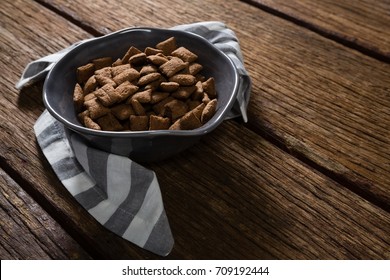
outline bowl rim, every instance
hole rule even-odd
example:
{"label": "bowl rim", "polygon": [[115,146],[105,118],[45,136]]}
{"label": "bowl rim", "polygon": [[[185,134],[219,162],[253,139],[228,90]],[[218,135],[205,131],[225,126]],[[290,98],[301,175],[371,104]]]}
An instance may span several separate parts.
{"label": "bowl rim", "polygon": [[[205,38],[197,34],[188,31],[172,29],[149,27],[130,27],[98,37],[91,38],[80,42],[60,59],[55,64],[51,69],[46,77],[43,87],[43,103],[50,114],[67,128],[82,134],[87,134],[92,136],[125,138],[130,136],[133,137],[158,136],[197,136],[207,134],[216,128],[224,119],[227,112],[230,111],[233,106],[238,93],[239,85],[239,74],[237,69],[232,60],[229,56],[216,47],[209,41]],[[222,110],[213,122],[192,130],[156,130],[134,131],[110,131],[96,130],[72,123],[56,111],[50,104],[48,100],[48,85],[54,72],[60,63],[77,53],[81,47],[92,45],[99,41],[104,41],[116,36],[120,36],[134,32],[158,32],[161,31],[168,31],[174,34],[183,34],[192,37],[196,40],[201,40],[207,45],[215,50],[222,55],[232,67],[234,74],[234,84],[231,95]]]}

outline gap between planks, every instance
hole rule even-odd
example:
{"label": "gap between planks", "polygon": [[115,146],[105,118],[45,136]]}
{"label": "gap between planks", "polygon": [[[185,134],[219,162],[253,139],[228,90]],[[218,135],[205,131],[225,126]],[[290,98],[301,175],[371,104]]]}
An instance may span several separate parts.
{"label": "gap between planks", "polygon": [[390,204],[380,200],[375,196],[369,192],[365,192],[363,188],[359,187],[360,185],[364,185],[364,182],[357,182],[351,178],[338,173],[329,168],[325,165],[323,166],[306,156],[305,152],[300,150],[295,147],[290,148],[285,138],[283,138],[277,135],[271,130],[267,130],[266,128],[260,129],[248,123],[247,124],[243,124],[246,128],[252,131],[280,149],[289,154],[311,168],[321,173],[369,202],[374,205],[390,213]]}
{"label": "gap between planks", "polygon": [[301,27],[305,28],[318,34],[326,38],[336,42],[346,47],[356,50],[365,55],[373,58],[383,62],[390,63],[390,56],[375,51],[351,40],[342,37],[335,33],[333,33],[316,25],[301,19],[292,16],[261,3],[251,0],[238,0],[252,6],[259,8],[263,11],[293,23]]}

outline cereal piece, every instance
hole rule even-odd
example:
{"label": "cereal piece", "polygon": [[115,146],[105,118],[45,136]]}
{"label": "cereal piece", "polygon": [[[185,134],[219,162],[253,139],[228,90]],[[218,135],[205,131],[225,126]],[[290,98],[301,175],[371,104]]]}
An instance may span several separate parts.
{"label": "cereal piece", "polygon": [[135,69],[134,68],[130,68],[126,70],[117,75],[113,78],[113,81],[118,85],[126,81],[132,81],[137,79],[140,77],[140,73]]}
{"label": "cereal piece", "polygon": [[208,95],[211,99],[216,98],[216,93],[215,82],[213,77],[208,78],[206,81],[202,83],[203,89]]}
{"label": "cereal piece", "polygon": [[146,65],[142,67],[139,73],[140,73],[141,76],[147,75],[148,74],[153,73],[158,71],[157,67],[153,65]]}
{"label": "cereal piece", "polygon": [[102,76],[110,78],[112,77],[111,68],[112,67],[106,67],[99,69],[94,72],[95,76],[96,75]]}
{"label": "cereal piece", "polygon": [[114,77],[118,75],[124,71],[129,69],[131,68],[130,64],[124,64],[116,66],[115,66],[108,69],[111,69],[111,76]]}
{"label": "cereal piece", "polygon": [[98,100],[99,99],[95,98],[84,102],[84,104],[87,108],[89,113],[89,116],[94,120],[105,115],[109,113],[110,111],[107,107],[103,106]]}
{"label": "cereal piece", "polygon": [[130,129],[133,131],[141,131],[148,130],[149,121],[149,117],[147,116],[139,116],[131,115],[130,118]]}
{"label": "cereal piece", "polygon": [[193,109],[191,110],[198,119],[201,120],[202,114],[206,106],[204,103],[201,103]]}
{"label": "cereal piece", "polygon": [[77,70],[77,78],[84,81],[74,86],[74,99],[77,116],[82,124],[90,129],[113,130],[136,130],[187,129],[194,129],[206,122],[215,114],[217,103],[215,82],[213,77],[207,79],[199,73],[204,67],[196,61],[198,56],[185,47],[176,48],[176,38],[172,37],[159,43],[154,47],[146,47],[144,53],[135,47],[130,47],[124,56],[113,62],[111,57],[105,57],[94,59],[91,63],[81,66]]}
{"label": "cereal piece", "polygon": [[214,99],[207,103],[207,104],[203,110],[201,117],[201,121],[203,124],[210,120],[215,113],[216,111],[217,103],[217,99]]}
{"label": "cereal piece", "polygon": [[175,82],[183,86],[190,86],[195,84],[196,83],[196,79],[193,75],[187,74],[176,74],[169,78],[170,83],[171,82]]}
{"label": "cereal piece", "polygon": [[188,70],[190,74],[195,76],[196,75],[203,69],[203,66],[201,64],[194,62],[189,65]]}
{"label": "cereal piece", "polygon": [[84,94],[85,95],[95,90],[97,86],[97,84],[98,84],[96,80],[95,75],[92,75],[86,82],[83,88]]}
{"label": "cereal piece", "polygon": [[109,84],[113,86],[116,86],[116,84],[112,79],[111,71],[111,67],[106,67],[95,71],[95,78],[97,82],[100,86],[105,86],[103,85]]}
{"label": "cereal piece", "polygon": [[101,128],[99,124],[95,122],[87,115],[85,117],[84,115],[83,121],[84,125],[88,128],[94,129],[95,130],[101,130]]}
{"label": "cereal piece", "polygon": [[208,94],[204,92],[203,95],[202,102],[206,104],[210,102],[211,99],[209,98]]}
{"label": "cereal piece", "polygon": [[77,115],[77,116],[80,122],[84,125],[85,125],[84,122],[84,117],[88,116],[89,118],[89,112],[90,111],[86,110],[78,114]]}
{"label": "cereal piece", "polygon": [[159,53],[162,53],[162,50],[150,47],[146,47],[144,51],[144,52],[147,56],[151,55],[155,55]]}
{"label": "cereal piece", "polygon": [[[164,111],[164,107],[165,105],[173,100],[176,100],[173,97],[169,96],[168,97],[155,104],[152,108],[153,108],[153,110],[156,114],[163,115]],[[153,94],[152,97],[153,99]]]}
{"label": "cereal piece", "polygon": [[117,60],[112,63],[112,67],[113,67],[117,66],[122,65],[122,60],[118,58]]}
{"label": "cereal piece", "polygon": [[84,102],[84,95],[83,90],[78,82],[75,86],[74,89],[73,96],[73,100],[75,107],[76,112],[80,112],[82,109]]}
{"label": "cereal piece", "polygon": [[85,102],[92,99],[96,98],[95,94],[93,93],[96,91],[92,91],[94,92],[88,93],[88,94],[84,96],[84,102]]}
{"label": "cereal piece", "polygon": [[101,57],[103,58],[99,58],[92,60],[92,62],[94,65],[95,70],[101,69],[105,67],[108,67],[112,65],[112,57]]}
{"label": "cereal piece", "polygon": [[138,81],[137,85],[142,86],[146,85],[154,81],[159,79],[161,76],[161,74],[157,72],[155,73],[151,73],[141,77],[140,78]]}
{"label": "cereal piece", "polygon": [[109,113],[97,119],[96,121],[101,128],[102,130],[111,131],[119,131],[123,129],[122,125],[120,123],[115,117],[113,114]]}
{"label": "cereal piece", "polygon": [[152,91],[156,91],[159,87],[162,81],[164,81],[163,77],[161,76],[160,78],[150,83],[145,86],[145,89],[152,89]]}
{"label": "cereal piece", "polygon": [[162,90],[166,92],[172,92],[178,89],[180,85],[178,84],[180,83],[174,82],[161,82],[159,86],[161,90]]}
{"label": "cereal piece", "polygon": [[153,64],[159,66],[167,62],[168,62],[168,60],[165,56],[160,54],[155,54],[157,55],[149,55],[147,58],[148,61]]}
{"label": "cereal piece", "polygon": [[169,130],[181,130],[180,121],[180,119],[176,120],[169,128]]}
{"label": "cereal piece", "polygon": [[169,78],[171,77],[181,70],[182,70],[187,67],[187,63],[182,61],[180,58],[174,57],[168,61],[160,66],[159,68],[161,72],[167,76]]}
{"label": "cereal piece", "polygon": [[98,84],[101,86],[108,85],[106,84],[113,86],[113,87],[116,86],[115,80],[114,82],[111,78],[110,78],[100,75],[95,75],[95,78]]}
{"label": "cereal piece", "polygon": [[171,37],[161,42],[156,45],[156,48],[162,50],[164,55],[169,55],[177,48],[176,45],[176,41],[175,37]]}
{"label": "cereal piece", "polygon": [[140,50],[133,46],[131,46],[128,50],[124,56],[121,60],[122,64],[125,64],[129,62],[129,58],[135,55],[136,54],[143,53]]}
{"label": "cereal piece", "polygon": [[121,120],[125,120],[129,118],[131,116],[129,115],[134,115],[135,113],[131,105],[129,104],[124,104],[122,103],[111,108],[111,112],[117,119]]}
{"label": "cereal piece", "polygon": [[195,61],[196,59],[197,61],[198,56],[187,49],[188,48],[182,47],[180,47],[173,51],[172,51],[171,55],[174,56],[181,58],[182,60],[186,62],[190,62],[190,63]]}
{"label": "cereal piece", "polygon": [[184,115],[187,111],[188,109],[186,104],[182,101],[180,101],[176,99],[173,100],[164,105],[164,110],[163,115],[170,118],[172,121],[173,122],[177,119]]}
{"label": "cereal piece", "polygon": [[134,99],[140,102],[141,103],[149,103],[151,101],[152,89],[148,89],[143,91],[135,93],[131,98],[132,99]]}
{"label": "cereal piece", "polygon": [[76,71],[77,78],[77,82],[80,84],[82,84],[84,83],[93,75],[95,70],[94,65],[93,63],[88,63],[88,64],[78,67]]}
{"label": "cereal piece", "polygon": [[161,101],[166,98],[170,95],[168,92],[160,92],[154,91],[156,92],[152,92],[151,97],[150,103],[153,104],[155,104]]}
{"label": "cereal piece", "polygon": [[96,97],[97,97],[102,104],[107,107],[112,105],[116,102],[115,91],[114,87],[110,84],[107,84],[105,85],[94,92]]}
{"label": "cereal piece", "polygon": [[205,76],[202,75],[198,73],[198,74],[195,75],[196,79],[199,81],[205,82],[204,81],[206,80]]}
{"label": "cereal piece", "polygon": [[125,82],[119,85],[115,90],[115,103],[120,102],[125,100],[137,92],[139,88],[128,81],[125,81]]}
{"label": "cereal piece", "polygon": [[192,93],[196,90],[196,87],[194,86],[182,86],[184,87],[179,87],[176,91],[172,93],[172,97],[174,97],[180,99],[186,99],[190,97]]}
{"label": "cereal piece", "polygon": [[201,81],[198,81],[195,85],[196,88],[192,95],[192,99],[195,100],[202,100],[203,96],[204,98],[204,93],[202,83]]}
{"label": "cereal piece", "polygon": [[135,93],[138,89],[138,87],[131,84],[130,82],[126,81],[114,89],[111,85],[107,84],[101,88],[96,91],[95,92],[95,96],[101,101],[104,106],[110,106],[114,104],[122,101],[126,99],[131,95]]}
{"label": "cereal piece", "polygon": [[144,53],[139,53],[134,55],[129,58],[129,62],[132,66],[141,65],[146,62],[146,54]]}
{"label": "cereal piece", "polygon": [[191,111],[187,113],[180,119],[180,129],[186,130],[190,130],[195,129],[201,127],[202,123],[201,122],[196,116],[193,111]]}
{"label": "cereal piece", "polygon": [[162,130],[167,129],[169,128],[171,123],[169,118],[160,117],[160,116],[151,115],[149,118],[149,130]]}
{"label": "cereal piece", "polygon": [[134,111],[136,115],[141,116],[146,115],[146,111],[145,109],[139,101],[135,99],[130,99],[130,104],[131,104]]}

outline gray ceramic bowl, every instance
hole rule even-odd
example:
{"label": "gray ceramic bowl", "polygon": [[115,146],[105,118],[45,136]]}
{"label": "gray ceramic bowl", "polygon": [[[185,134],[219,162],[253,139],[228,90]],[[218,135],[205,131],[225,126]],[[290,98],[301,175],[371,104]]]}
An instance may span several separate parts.
{"label": "gray ceramic bowl", "polygon": [[[223,120],[234,104],[238,89],[238,74],[231,60],[204,38],[192,33],[182,31],[150,28],[131,28],[81,43],[64,56],[52,69],[46,78],[43,90],[43,101],[48,110],[58,121],[62,123],[68,132],[74,132],[84,137],[92,146],[112,153],[129,157],[137,162],[149,162],[165,159],[186,149],[194,144],[204,135],[215,129]],[[212,119],[200,128],[193,130],[162,130],[137,132],[127,131],[119,132],[99,131],[86,128],[80,124],[75,113],[72,96],[76,80],[76,68],[96,58],[110,56],[115,59],[123,56],[129,47],[134,46],[142,50],[148,46],[152,46],[172,36],[176,37],[177,46],[184,46],[199,56],[198,60],[204,67],[202,74],[207,77],[214,77],[218,96],[217,110]]]}

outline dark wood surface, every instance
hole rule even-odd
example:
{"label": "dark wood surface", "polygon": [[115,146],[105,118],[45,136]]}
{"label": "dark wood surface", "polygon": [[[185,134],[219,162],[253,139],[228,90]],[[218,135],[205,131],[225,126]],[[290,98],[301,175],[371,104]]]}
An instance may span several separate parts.
{"label": "dark wood surface", "polygon": [[[355,1],[349,6],[326,5],[325,1],[316,6],[307,1],[295,1],[287,7],[280,1],[170,1],[169,8],[164,1],[134,1],[122,3],[115,1],[16,1],[4,0],[1,12],[1,69],[2,73],[0,106],[1,228],[0,259],[154,259],[159,257],[143,250],[107,231],[84,211],[60,183],[37,145],[32,127],[44,108],[41,96],[42,82],[18,92],[14,86],[28,62],[66,47],[79,40],[105,34],[129,26],[170,27],[179,24],[209,20],[223,21],[236,32],[253,85],[248,111],[249,121],[246,125],[239,120],[227,121],[193,147],[173,158],[146,166],[156,172],[176,245],[167,259],[390,259],[390,229],[390,66],[387,60],[389,35],[383,20],[390,5],[386,0],[377,2],[385,9],[372,9],[363,1]],[[330,11],[344,19],[344,25],[334,25]],[[367,11],[369,18],[362,17],[360,11]],[[321,32],[312,29],[310,25],[320,26]],[[342,44],[336,36],[343,36]],[[21,238],[16,232],[26,233]]]}
{"label": "dark wood surface", "polygon": [[354,47],[367,54],[390,62],[390,27],[388,23],[390,19],[389,7],[390,3],[388,0],[381,1],[361,0],[348,1],[326,0],[319,1],[303,0],[294,0],[290,1],[276,0],[242,0],[269,12],[290,20],[294,22],[339,42]]}

